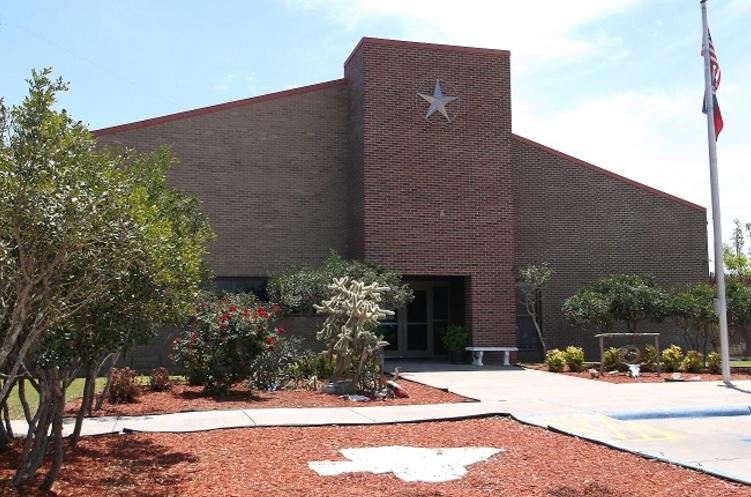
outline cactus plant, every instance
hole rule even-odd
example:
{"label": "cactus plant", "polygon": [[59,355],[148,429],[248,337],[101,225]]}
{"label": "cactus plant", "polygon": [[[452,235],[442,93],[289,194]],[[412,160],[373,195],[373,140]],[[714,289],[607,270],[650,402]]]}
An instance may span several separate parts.
{"label": "cactus plant", "polygon": [[325,316],[323,327],[317,334],[318,340],[325,342],[328,352],[336,356],[336,365],[333,378],[336,379],[342,376],[349,366],[358,361],[353,380],[354,385],[358,385],[368,360],[389,343],[380,339],[375,332],[380,320],[393,315],[393,311],[383,309],[379,306],[382,300],[381,293],[388,288],[380,287],[375,283],[367,284],[344,277],[334,279],[329,288],[332,292],[331,298],[315,306],[317,313]]}

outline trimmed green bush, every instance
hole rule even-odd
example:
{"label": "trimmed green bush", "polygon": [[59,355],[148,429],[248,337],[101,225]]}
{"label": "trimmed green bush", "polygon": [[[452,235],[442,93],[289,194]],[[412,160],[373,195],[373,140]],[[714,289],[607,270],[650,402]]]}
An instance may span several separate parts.
{"label": "trimmed green bush", "polygon": [[582,371],[584,366],[584,353],[582,347],[568,346],[565,350],[565,361],[570,371],[577,372]]}
{"label": "trimmed green bush", "polygon": [[545,357],[545,363],[549,371],[554,372],[562,372],[566,364],[566,354],[562,351],[556,348],[557,349],[548,350]]}
{"label": "trimmed green bush", "polygon": [[603,368],[608,371],[623,370],[625,367],[625,362],[621,348],[611,347],[604,351],[603,358]]}
{"label": "trimmed green bush", "polygon": [[722,360],[720,354],[716,352],[710,352],[707,356],[707,366],[710,373],[716,374],[720,374],[722,370]]}
{"label": "trimmed green bush", "polygon": [[449,325],[441,340],[447,352],[453,353],[464,352],[465,347],[469,344],[470,336],[470,332],[466,328],[456,325]]}
{"label": "trimmed green bush", "polygon": [[673,344],[668,348],[662,351],[661,359],[663,369],[668,372],[673,372],[678,371],[681,365],[683,358],[682,349],[678,346]]}
{"label": "trimmed green bush", "polygon": [[698,373],[703,369],[704,356],[700,352],[693,350],[689,350],[681,363],[681,368],[687,372],[692,373]]}
{"label": "trimmed green bush", "polygon": [[647,345],[643,347],[642,356],[642,364],[641,369],[644,371],[655,371],[657,364],[657,350],[655,346],[651,345]]}

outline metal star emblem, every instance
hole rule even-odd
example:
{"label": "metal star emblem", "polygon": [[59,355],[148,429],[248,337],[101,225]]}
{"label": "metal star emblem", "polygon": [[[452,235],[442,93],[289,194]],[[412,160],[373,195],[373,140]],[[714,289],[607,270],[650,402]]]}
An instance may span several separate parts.
{"label": "metal star emblem", "polygon": [[451,120],[446,109],[447,104],[457,99],[458,97],[453,97],[444,95],[441,89],[439,80],[436,80],[434,90],[432,95],[421,93],[418,92],[418,95],[430,104],[424,119],[428,119],[433,113],[437,111],[446,118],[446,120],[450,122]]}

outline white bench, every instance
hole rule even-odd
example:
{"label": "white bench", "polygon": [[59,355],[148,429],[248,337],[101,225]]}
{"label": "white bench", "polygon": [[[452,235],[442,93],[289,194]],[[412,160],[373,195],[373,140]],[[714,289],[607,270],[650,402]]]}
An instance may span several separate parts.
{"label": "white bench", "polygon": [[510,352],[514,352],[518,351],[518,347],[466,347],[465,350],[472,352],[473,358],[472,364],[476,366],[484,366],[483,361],[483,356],[484,352],[504,352],[504,357],[503,366],[510,366]]}

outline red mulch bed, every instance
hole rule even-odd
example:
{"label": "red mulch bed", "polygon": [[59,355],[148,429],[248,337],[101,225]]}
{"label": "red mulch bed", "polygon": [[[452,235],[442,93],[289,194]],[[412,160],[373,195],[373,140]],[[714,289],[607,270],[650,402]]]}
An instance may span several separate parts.
{"label": "red mulch bed", "polygon": [[[463,402],[471,400],[464,397],[399,378],[398,383],[408,391],[410,397],[405,399],[390,399],[382,401],[377,400],[363,403],[346,400],[334,395],[304,390],[281,390],[273,392],[267,392],[252,390],[243,385],[236,385],[226,398],[217,398],[203,394],[201,387],[192,387],[182,382],[175,383],[171,391],[161,392],[150,392],[144,386],[144,392],[134,403],[122,404],[104,404],[102,409],[93,415],[99,416],[122,415],[135,415],[228,409],[322,407],[348,407],[370,405],[396,405],[452,403]],[[66,403],[66,413],[75,414],[80,406],[80,399]]]}
{"label": "red mulch bed", "polygon": [[[693,471],[650,460],[503,418],[488,418],[463,421],[357,427],[263,428],[215,431],[189,434],[133,434],[82,439],[79,448],[68,454],[58,482],[53,488],[59,496],[92,497],[250,496],[337,497],[467,496],[571,497],[750,497],[751,488]],[[336,476],[319,476],[307,467],[309,461],[343,459],[337,449],[385,445],[406,445],[426,447],[490,446],[507,449],[489,460],[469,466],[467,475],[461,479],[442,483],[406,483],[391,474],[352,473]],[[15,455],[13,451],[0,455],[0,479],[8,478]],[[37,497],[45,494],[30,490],[26,495]]]}
{"label": "red mulch bed", "polygon": [[[653,372],[641,372],[640,377],[636,379],[632,378],[625,372],[619,372],[613,376],[606,371],[598,378],[593,378],[587,370],[580,372],[575,372],[565,371],[561,373],[550,373],[553,374],[561,374],[611,383],[619,384],[640,383],[661,383],[671,381],[672,373],[663,373],[659,376]],[[722,374],[698,373],[689,373],[681,372],[681,379],[684,381],[692,381],[713,382],[722,381]],[[744,368],[734,368],[731,372],[731,379],[735,381],[751,380],[751,370]],[[536,364],[532,365],[524,365],[528,368],[547,372],[547,368],[541,364]]]}

